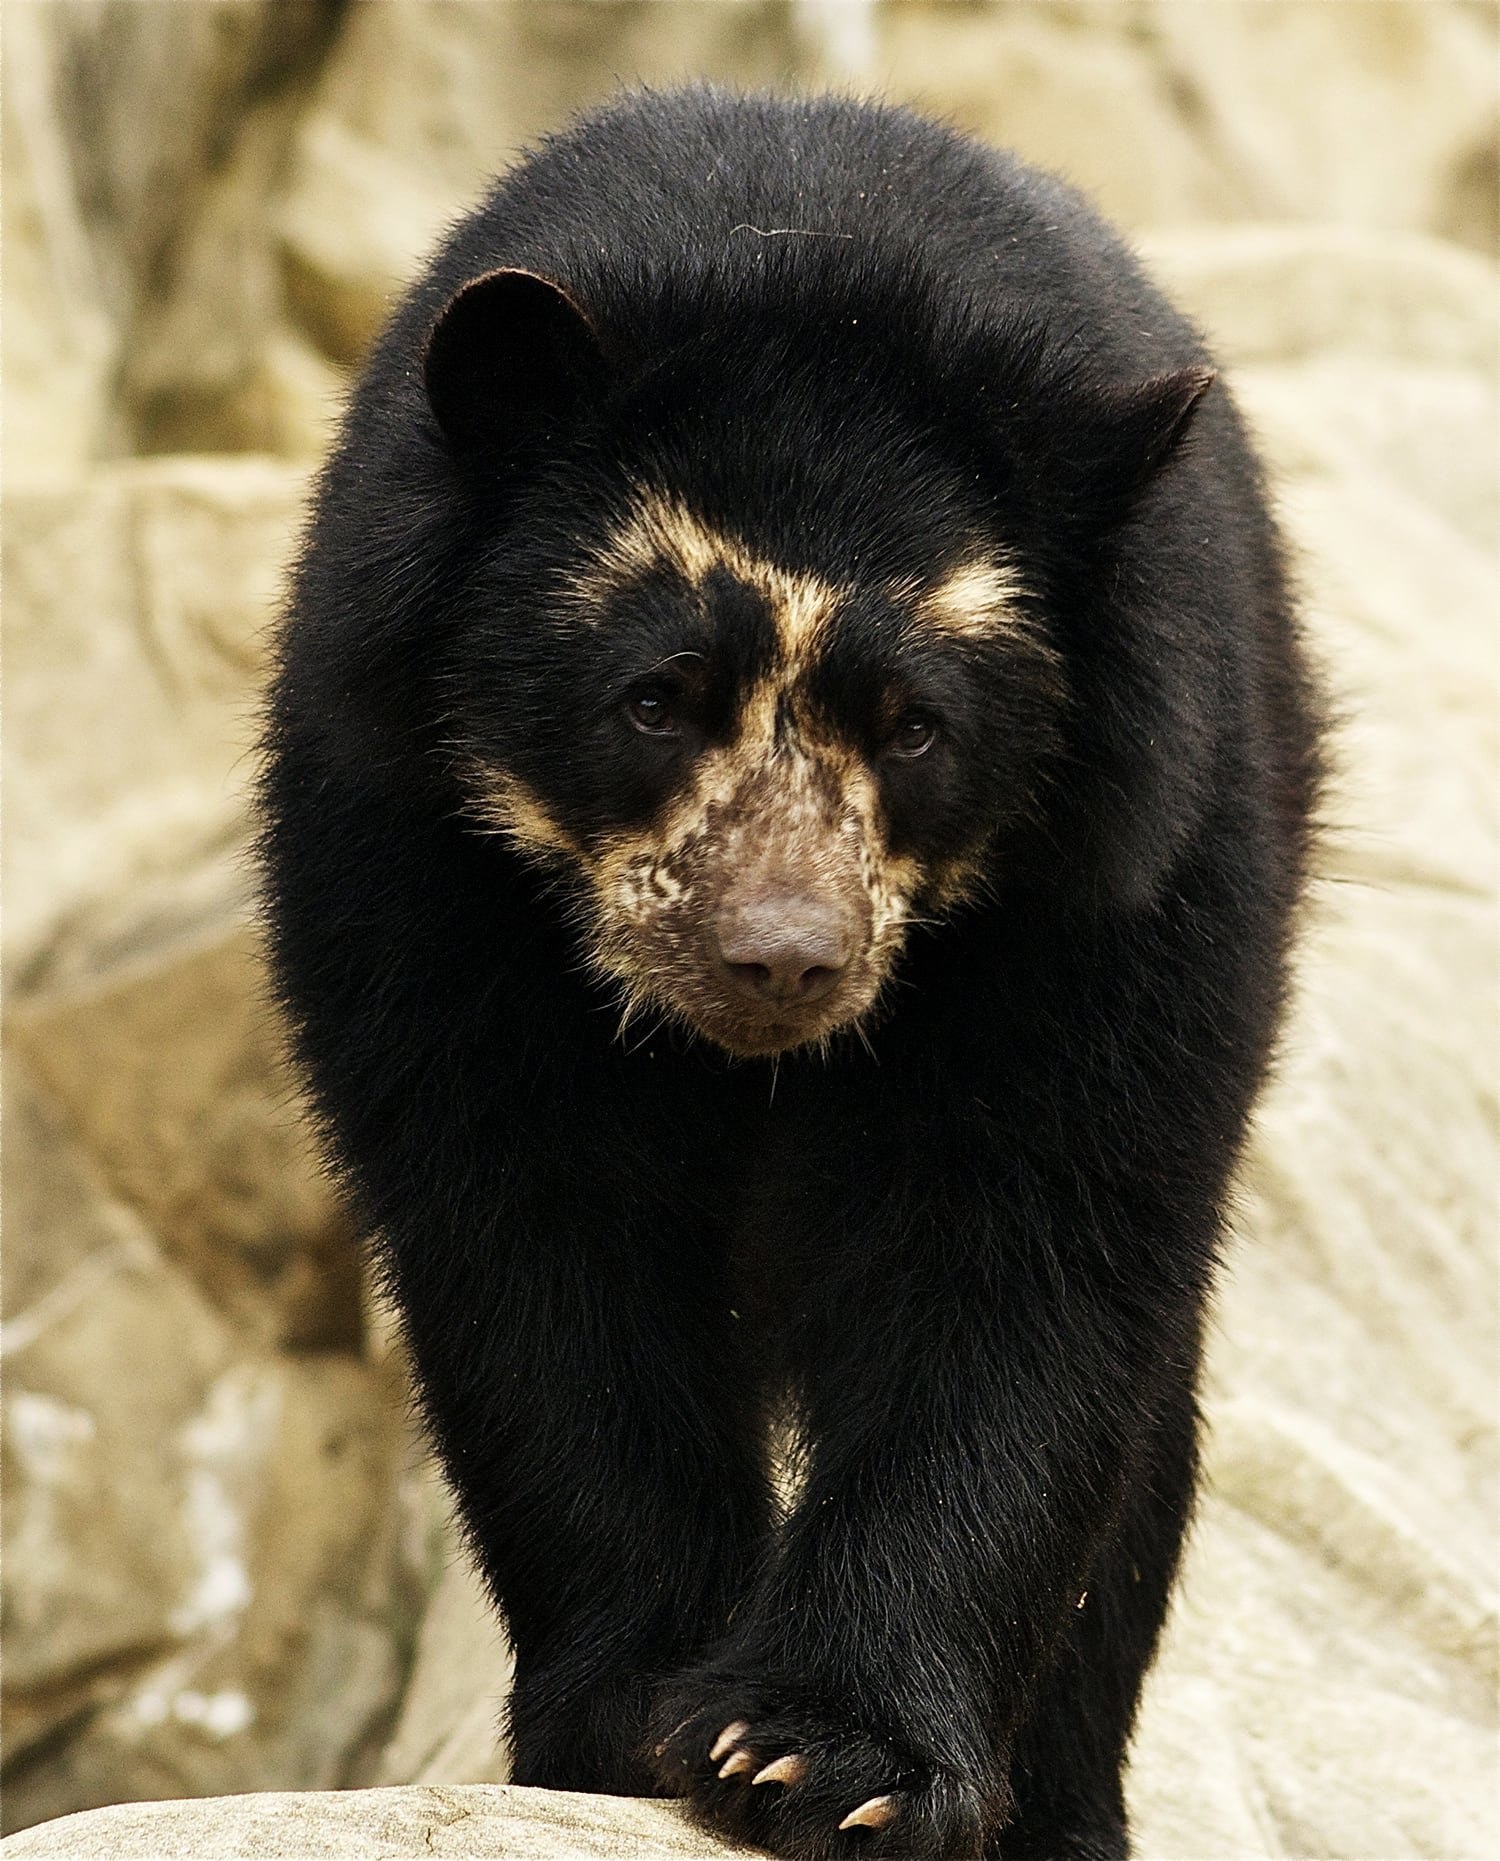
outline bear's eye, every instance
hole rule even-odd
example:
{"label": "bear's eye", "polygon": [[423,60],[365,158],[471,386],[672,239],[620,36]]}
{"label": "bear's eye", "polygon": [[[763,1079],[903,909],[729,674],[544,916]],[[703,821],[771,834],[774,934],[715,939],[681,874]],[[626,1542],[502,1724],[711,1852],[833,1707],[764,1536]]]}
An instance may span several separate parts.
{"label": "bear's eye", "polygon": [[905,715],[898,721],[887,743],[888,753],[911,760],[929,751],[938,733],[934,720],[924,714],[913,712]]}
{"label": "bear's eye", "polygon": [[664,692],[655,688],[644,688],[631,695],[625,704],[626,713],[633,726],[643,734],[656,737],[674,737],[680,734],[679,724],[670,700]]}

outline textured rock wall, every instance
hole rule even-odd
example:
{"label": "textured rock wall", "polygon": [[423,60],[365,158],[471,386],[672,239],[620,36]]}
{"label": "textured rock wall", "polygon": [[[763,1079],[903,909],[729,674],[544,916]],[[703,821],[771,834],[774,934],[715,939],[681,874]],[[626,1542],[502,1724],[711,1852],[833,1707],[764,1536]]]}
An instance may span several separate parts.
{"label": "textured rock wall", "polygon": [[[373,0],[6,0],[3,15],[5,785],[4,1736],[6,1827],[127,1798],[503,1776],[493,1728],[505,1652],[450,1539],[403,1414],[400,1369],[362,1283],[356,1247],[309,1156],[260,982],[247,890],[245,790],[265,624],[342,381],[434,233],[526,142],[624,77],[854,83],[926,103],[1075,177],[1140,233],[1191,308],[1224,339],[1281,470],[1332,641],[1362,693],[1361,806],[1385,823],[1343,877],[1427,889],[1398,903],[1453,973],[1479,975],[1461,895],[1491,860],[1483,749],[1447,761],[1378,695],[1421,688],[1460,742],[1495,522],[1491,305],[1496,224],[1496,15],[1486,4],[1201,0],[1201,4],[991,4]],[[1481,1613],[1465,1552],[1432,1576],[1421,1539],[1411,1580],[1460,1695]],[[1252,1516],[1285,1467],[1268,1447],[1285,1417],[1227,1404],[1224,1467],[1234,1517]],[[1264,1165],[1254,1187],[1267,1229],[1330,1181],[1356,1205],[1337,1131],[1307,1152],[1314,1181]],[[1227,1711],[1192,1643],[1151,1725],[1162,1752],[1195,1745],[1199,1710]],[[1304,1446],[1290,1461],[1311,1518],[1351,1491],[1391,1510],[1377,1468],[1321,1461]],[[1483,1166],[1423,1152],[1412,1168],[1469,1221]],[[1291,1144],[1348,1072],[1340,1062],[1270,1111]],[[1247,1852],[1266,1827],[1223,1780],[1216,1839]],[[1193,1840],[1164,1760],[1142,1785],[1163,1829]],[[1380,1016],[1374,981],[1329,992],[1335,1030]],[[1409,1743],[1470,1751],[1442,1714],[1411,1720]],[[1217,1513],[1218,1572],[1263,1569]],[[1256,1735],[1269,1750],[1285,1697],[1268,1681],[1254,1697]],[[1250,1272],[1246,1322],[1292,1295]],[[1411,628],[1429,593],[1445,628],[1437,657]],[[1328,1827],[1294,1794],[1280,1821],[1316,1842]],[[1222,1637],[1243,1618],[1209,1583],[1209,1611]],[[1291,1275],[1317,1331],[1316,1272]],[[1399,1357],[1342,1358],[1400,1379]],[[1372,1063],[1398,1073],[1395,1034]]]}

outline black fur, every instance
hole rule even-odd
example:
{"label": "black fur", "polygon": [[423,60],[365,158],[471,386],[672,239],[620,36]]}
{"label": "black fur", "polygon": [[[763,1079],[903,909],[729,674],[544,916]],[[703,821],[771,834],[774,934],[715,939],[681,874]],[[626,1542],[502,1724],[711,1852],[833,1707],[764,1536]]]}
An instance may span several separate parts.
{"label": "black fur", "polygon": [[[281,638],[261,801],[273,958],[326,1133],[405,1323],[427,1418],[518,1657],[511,1721],[517,1782],[611,1792],[686,1791],[708,1823],[788,1855],[1123,1856],[1122,1762],[1192,1502],[1198,1349],[1230,1176],[1274,1038],[1317,770],[1316,718],[1256,461],[1197,337],[1066,186],[897,108],[691,92],[630,96],[544,145],[456,227],[381,338],[321,481]],[[996,547],[1017,564],[1067,687],[1054,702],[1025,660],[919,647],[911,675],[948,723],[937,757],[881,774],[888,836],[920,857],[968,849],[979,895],[912,928],[877,1015],[818,1051],[736,1061],[683,1028],[646,1021],[618,1040],[612,990],[583,967],[568,874],[473,828],[462,771],[474,753],[519,774],[578,837],[650,817],[666,781],[617,719],[618,696],[676,637],[652,610],[586,633],[562,618],[568,575],[643,479],[777,564],[871,591]],[[821,668],[821,705],[863,742],[899,620],[875,598],[841,618]],[[737,1720],[758,1764],[797,1751],[810,1767],[795,1786],[718,1779],[707,1748]],[[708,651],[726,717],[761,623],[726,602]],[[767,1479],[766,1421],[786,1403],[799,1431],[803,1485],[783,1518]],[[890,1826],[836,1830],[850,1808],[894,1792]],[[536,277],[454,302],[466,282],[504,268]]]}

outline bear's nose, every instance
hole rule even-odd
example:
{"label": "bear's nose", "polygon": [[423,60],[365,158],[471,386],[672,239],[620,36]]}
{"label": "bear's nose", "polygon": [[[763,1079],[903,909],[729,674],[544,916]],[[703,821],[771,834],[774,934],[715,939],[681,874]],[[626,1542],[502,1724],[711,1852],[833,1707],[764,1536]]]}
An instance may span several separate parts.
{"label": "bear's nose", "polygon": [[715,930],[723,973],[739,994],[763,1003],[805,1006],[828,995],[836,986],[852,954],[853,938],[849,914],[836,903],[813,896],[772,892],[733,904],[720,913]]}

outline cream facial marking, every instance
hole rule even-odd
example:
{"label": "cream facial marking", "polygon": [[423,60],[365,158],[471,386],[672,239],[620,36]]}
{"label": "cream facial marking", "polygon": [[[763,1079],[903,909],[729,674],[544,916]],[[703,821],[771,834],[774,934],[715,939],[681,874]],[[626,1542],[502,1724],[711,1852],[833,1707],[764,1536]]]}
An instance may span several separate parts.
{"label": "cream facial marking", "polygon": [[924,592],[916,602],[916,612],[925,623],[960,638],[988,639],[998,632],[1016,628],[1019,618],[1018,607],[1023,591],[1017,573],[1010,565],[993,561],[972,561],[959,565],[942,581]]}
{"label": "cream facial marking", "polygon": [[[700,587],[712,572],[724,570],[762,595],[775,619],[786,684],[812,661],[832,610],[856,591],[812,574],[789,571],[755,554],[735,536],[714,530],[677,499],[652,491],[641,491],[625,524],[614,533],[574,588],[597,620],[609,590],[632,578],[664,566],[676,569],[691,586]],[[961,562],[934,585],[908,579],[888,584],[880,591],[911,615],[914,623],[958,639],[986,642],[1007,635],[1057,666],[1057,655],[1026,611],[1024,586],[1016,566],[997,554]]]}
{"label": "cream facial marking", "polygon": [[499,834],[523,851],[542,858],[584,860],[584,849],[550,814],[536,795],[518,778],[491,765],[472,762],[462,776],[468,815],[485,831]]}
{"label": "cream facial marking", "polygon": [[1025,588],[1014,565],[999,558],[970,560],[955,567],[941,582],[906,597],[918,624],[959,640],[986,642],[1005,637],[1024,647],[1047,663],[1054,676],[1054,683],[1061,684],[1062,660],[1028,613],[1025,601]]}
{"label": "cream facial marking", "polygon": [[664,566],[676,569],[692,587],[700,587],[713,571],[725,571],[760,594],[772,614],[782,654],[789,670],[809,662],[822,629],[844,591],[816,576],[784,570],[750,551],[738,538],[712,530],[676,499],[645,491],[638,496],[630,518],[611,537],[574,588],[596,618],[602,611],[607,591],[639,575]]}

